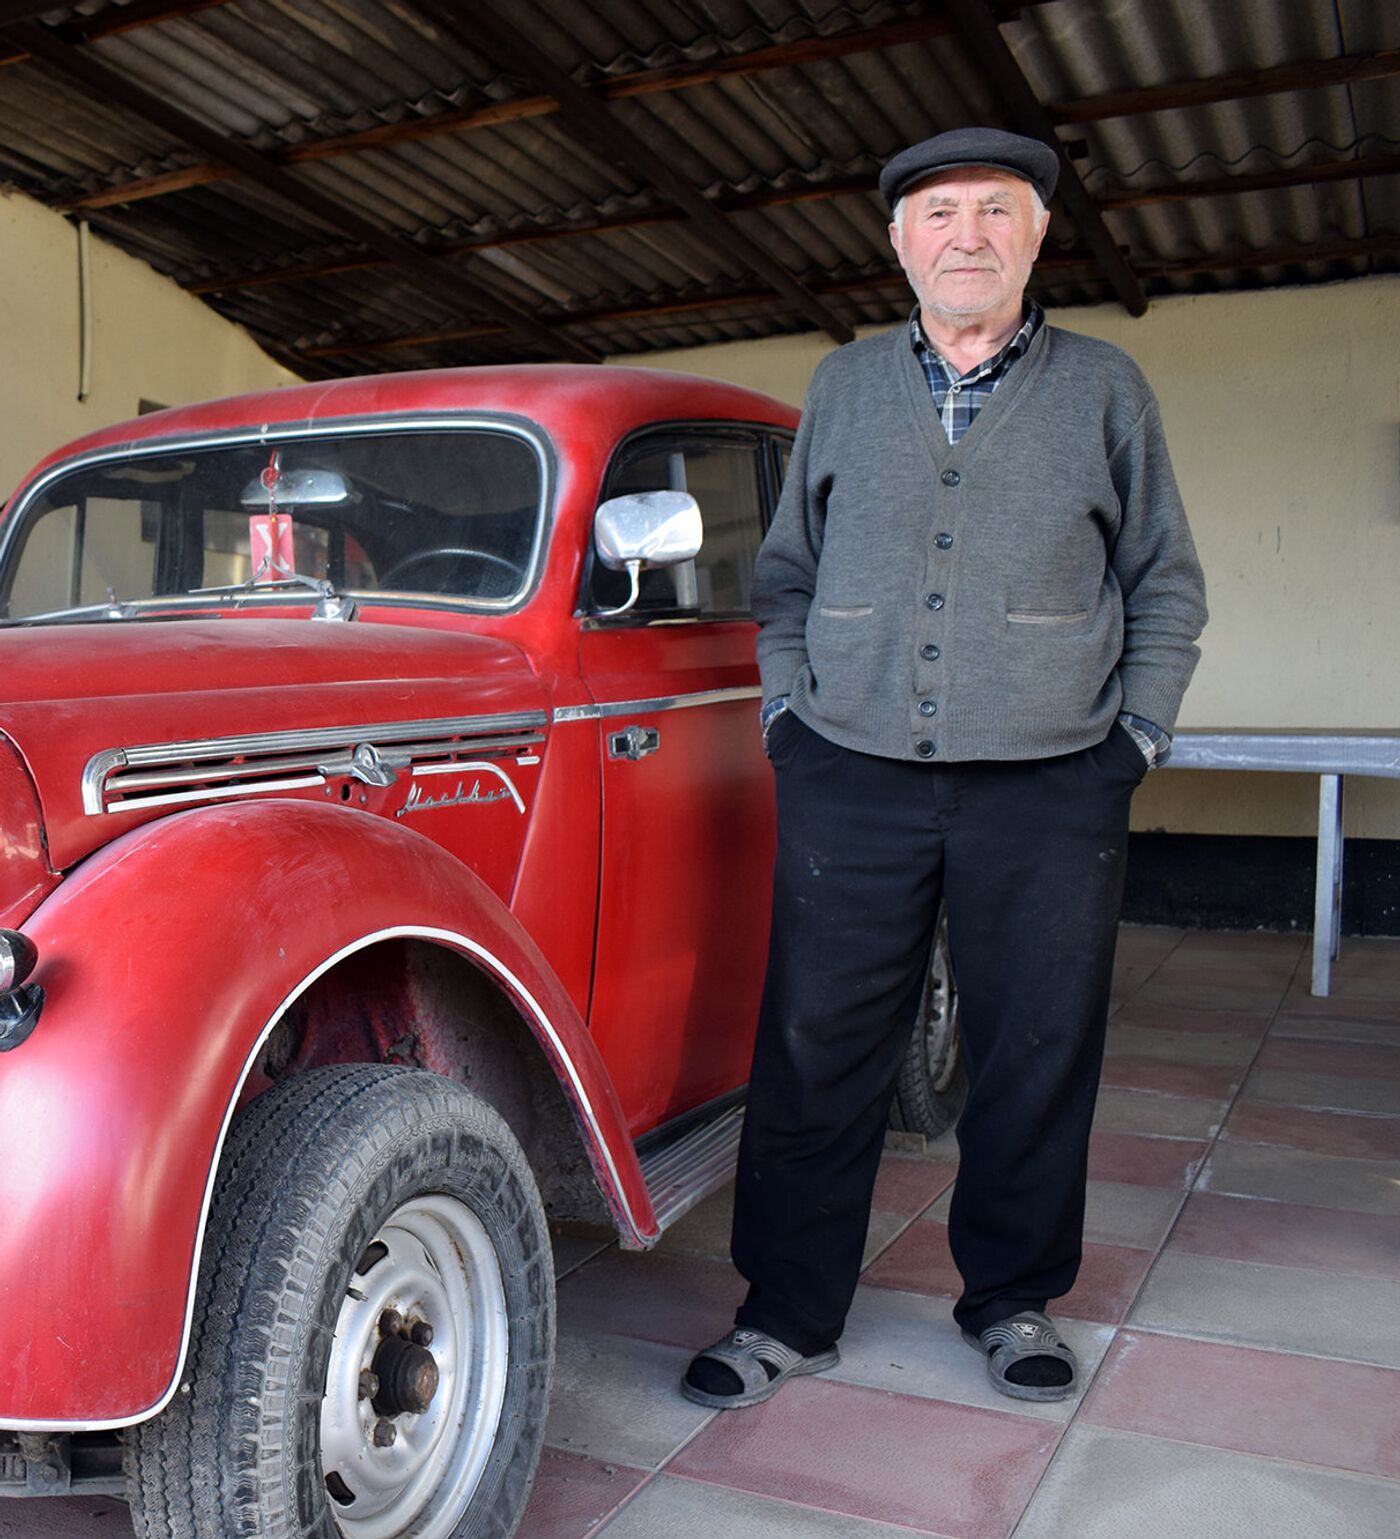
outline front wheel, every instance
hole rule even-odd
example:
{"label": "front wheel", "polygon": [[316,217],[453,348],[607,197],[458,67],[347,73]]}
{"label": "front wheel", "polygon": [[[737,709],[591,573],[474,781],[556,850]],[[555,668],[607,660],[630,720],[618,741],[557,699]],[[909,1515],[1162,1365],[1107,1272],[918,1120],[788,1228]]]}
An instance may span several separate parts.
{"label": "front wheel", "polygon": [[233,1124],[215,1188],[185,1374],[168,1410],[129,1433],[128,1482],[136,1532],[149,1539],[445,1539],[513,1534],[528,1495],[544,1431],[553,1347],[553,1271],[544,1212],[524,1154],[498,1114],[460,1086],[421,1071],[359,1065],[310,1071],[260,1096]]}
{"label": "front wheel", "polygon": [[913,1035],[900,1069],[889,1121],[894,1129],[936,1138],[955,1126],[968,1096],[968,1081],[959,1032],[958,997],[948,936],[946,911],[940,910],[924,990]]}

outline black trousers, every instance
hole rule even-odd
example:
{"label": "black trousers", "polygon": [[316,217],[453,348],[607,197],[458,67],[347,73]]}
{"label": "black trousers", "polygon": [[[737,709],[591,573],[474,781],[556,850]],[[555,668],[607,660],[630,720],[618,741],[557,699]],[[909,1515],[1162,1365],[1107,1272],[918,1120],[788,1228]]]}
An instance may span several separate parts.
{"label": "black trousers", "polygon": [[1126,859],[1129,802],[1147,766],[1131,737],[1117,725],[1102,743],[1076,753],[1042,760],[931,765],[866,756],[834,745],[787,713],[774,725],[771,748],[777,782],[778,838],[771,946],[738,1168],[732,1256],[751,1288],[736,1318],[809,1355],[839,1338],[856,1286],[893,1086],[915,1022],[940,900],[945,898],[971,1092],[958,1130],[961,1159],[949,1220],[951,1249],[965,1286],[954,1317],[974,1333],[1070,1290],[1080,1265],[1088,1139],[1099,1076]]}

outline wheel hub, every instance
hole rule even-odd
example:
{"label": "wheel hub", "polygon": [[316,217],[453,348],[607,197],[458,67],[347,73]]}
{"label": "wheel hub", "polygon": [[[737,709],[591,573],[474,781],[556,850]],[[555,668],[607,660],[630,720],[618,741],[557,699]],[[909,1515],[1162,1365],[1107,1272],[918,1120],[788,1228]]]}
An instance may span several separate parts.
{"label": "wheel hub", "polygon": [[399,1334],[391,1334],[383,1339],[373,1359],[372,1371],[379,1381],[379,1391],[372,1400],[373,1408],[382,1416],[393,1416],[405,1413],[421,1414],[428,1409],[439,1386],[439,1369],[432,1352]]}

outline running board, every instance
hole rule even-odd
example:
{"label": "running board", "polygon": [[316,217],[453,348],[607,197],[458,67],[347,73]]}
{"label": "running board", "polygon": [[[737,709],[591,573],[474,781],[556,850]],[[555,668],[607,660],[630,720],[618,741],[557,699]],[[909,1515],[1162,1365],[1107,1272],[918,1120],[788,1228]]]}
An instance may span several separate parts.
{"label": "running board", "polygon": [[652,1148],[640,1157],[642,1171],[660,1229],[664,1230],[732,1177],[744,1115],[743,1105],[730,1105],[713,1117]]}

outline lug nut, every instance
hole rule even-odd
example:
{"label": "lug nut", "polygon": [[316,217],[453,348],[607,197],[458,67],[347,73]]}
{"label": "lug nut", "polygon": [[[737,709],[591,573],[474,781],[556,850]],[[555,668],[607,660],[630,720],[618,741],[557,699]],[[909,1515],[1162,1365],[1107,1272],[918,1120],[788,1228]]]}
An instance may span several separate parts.
{"label": "lug nut", "polygon": [[431,1345],[434,1334],[432,1326],[425,1321],[419,1321],[412,1326],[411,1339],[414,1344],[425,1348]]}
{"label": "lug nut", "polygon": [[376,1447],[385,1448],[393,1446],[396,1440],[397,1432],[393,1423],[381,1418],[376,1424],[373,1430],[373,1442]]}
{"label": "lug nut", "polygon": [[399,1311],[391,1308],[383,1311],[378,1322],[380,1335],[387,1336],[398,1334],[403,1328],[403,1318]]}
{"label": "lug nut", "polygon": [[364,1369],[359,1376],[358,1397],[361,1401],[372,1399],[379,1394],[380,1384],[378,1376],[371,1369]]}

